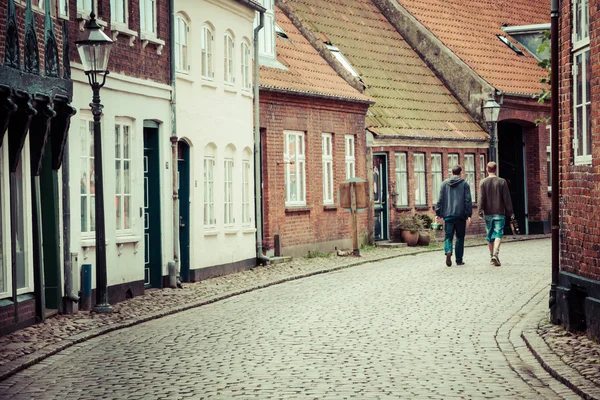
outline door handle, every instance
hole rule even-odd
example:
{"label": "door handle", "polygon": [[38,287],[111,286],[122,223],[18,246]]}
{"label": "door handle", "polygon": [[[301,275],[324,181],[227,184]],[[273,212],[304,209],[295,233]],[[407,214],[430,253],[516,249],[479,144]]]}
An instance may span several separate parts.
{"label": "door handle", "polygon": [[181,215],[179,218],[180,219],[179,226],[181,227],[185,227],[185,224],[183,223],[183,219]]}

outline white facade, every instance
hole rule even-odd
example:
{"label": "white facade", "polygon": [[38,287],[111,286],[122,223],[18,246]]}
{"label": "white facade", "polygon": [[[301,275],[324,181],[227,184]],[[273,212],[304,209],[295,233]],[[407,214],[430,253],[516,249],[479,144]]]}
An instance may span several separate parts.
{"label": "white facade", "polygon": [[208,267],[221,266],[253,261],[256,255],[255,246],[253,132],[252,59],[253,24],[255,13],[252,9],[234,0],[175,0],[176,18],[186,23],[179,29],[175,49],[178,66],[176,91],[177,107],[177,133],[190,147],[190,267],[192,271]]}
{"label": "white facade", "polygon": [[[160,218],[161,228],[159,242],[162,250],[161,264],[162,276],[167,275],[167,262],[173,259],[172,170],[170,137],[171,133],[171,87],[160,83],[134,78],[111,72],[104,87],[100,90],[101,102],[104,106],[102,120],[102,145],[107,271],[108,287],[136,282],[138,288],[145,279],[146,249],[145,243],[144,144],[144,125],[149,123],[158,125],[159,146],[158,163],[160,167],[159,182],[149,183],[160,190],[160,213],[154,216]],[[88,169],[93,165],[92,152],[93,129],[90,107],[92,92],[80,64],[74,63],[73,68],[73,106],[78,110],[71,120],[68,140],[70,172],[71,226],[71,251],[78,254],[77,264],[73,265],[75,292],[80,288],[79,272],[84,264],[92,264],[92,288],[95,288],[95,234],[93,230],[93,172]]]}

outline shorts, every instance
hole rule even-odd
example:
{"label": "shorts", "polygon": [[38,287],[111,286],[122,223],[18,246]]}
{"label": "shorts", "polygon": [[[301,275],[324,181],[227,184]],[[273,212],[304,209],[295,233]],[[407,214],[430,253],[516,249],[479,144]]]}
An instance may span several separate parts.
{"label": "shorts", "polygon": [[493,242],[497,238],[502,239],[505,223],[505,215],[494,215],[484,216],[486,227],[487,232],[486,237],[487,242]]}

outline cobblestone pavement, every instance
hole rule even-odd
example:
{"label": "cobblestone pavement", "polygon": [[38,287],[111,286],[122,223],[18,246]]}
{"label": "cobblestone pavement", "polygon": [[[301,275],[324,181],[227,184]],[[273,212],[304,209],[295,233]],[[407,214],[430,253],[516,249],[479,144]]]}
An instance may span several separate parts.
{"label": "cobblestone pavement", "polygon": [[[465,256],[466,265],[447,268],[440,251],[384,260],[250,292],[201,307],[110,333],[73,346],[7,379],[0,384],[0,399],[126,399],[240,398],[275,399],[298,398],[327,399],[359,398],[496,399],[580,398],[547,374],[528,351],[519,336],[529,314],[543,315],[547,306],[550,254],[550,240],[504,243],[501,255],[503,266],[497,269],[489,265],[487,249],[482,246],[467,249]],[[239,285],[240,276],[225,277],[225,284]],[[296,273],[306,272],[298,261]],[[338,259],[324,259],[329,265]]]}

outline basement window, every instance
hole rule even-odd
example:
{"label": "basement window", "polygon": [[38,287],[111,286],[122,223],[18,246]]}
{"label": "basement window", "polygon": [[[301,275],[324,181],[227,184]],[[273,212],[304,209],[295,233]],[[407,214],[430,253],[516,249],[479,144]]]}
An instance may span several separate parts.
{"label": "basement window", "polygon": [[523,52],[507,39],[505,36],[501,35],[497,35],[498,38],[516,53],[520,56],[524,56]]}
{"label": "basement window", "polygon": [[347,71],[355,77],[360,78],[360,76],[352,66],[350,63],[336,46],[329,44],[325,43],[327,47],[335,57],[344,67]]}

